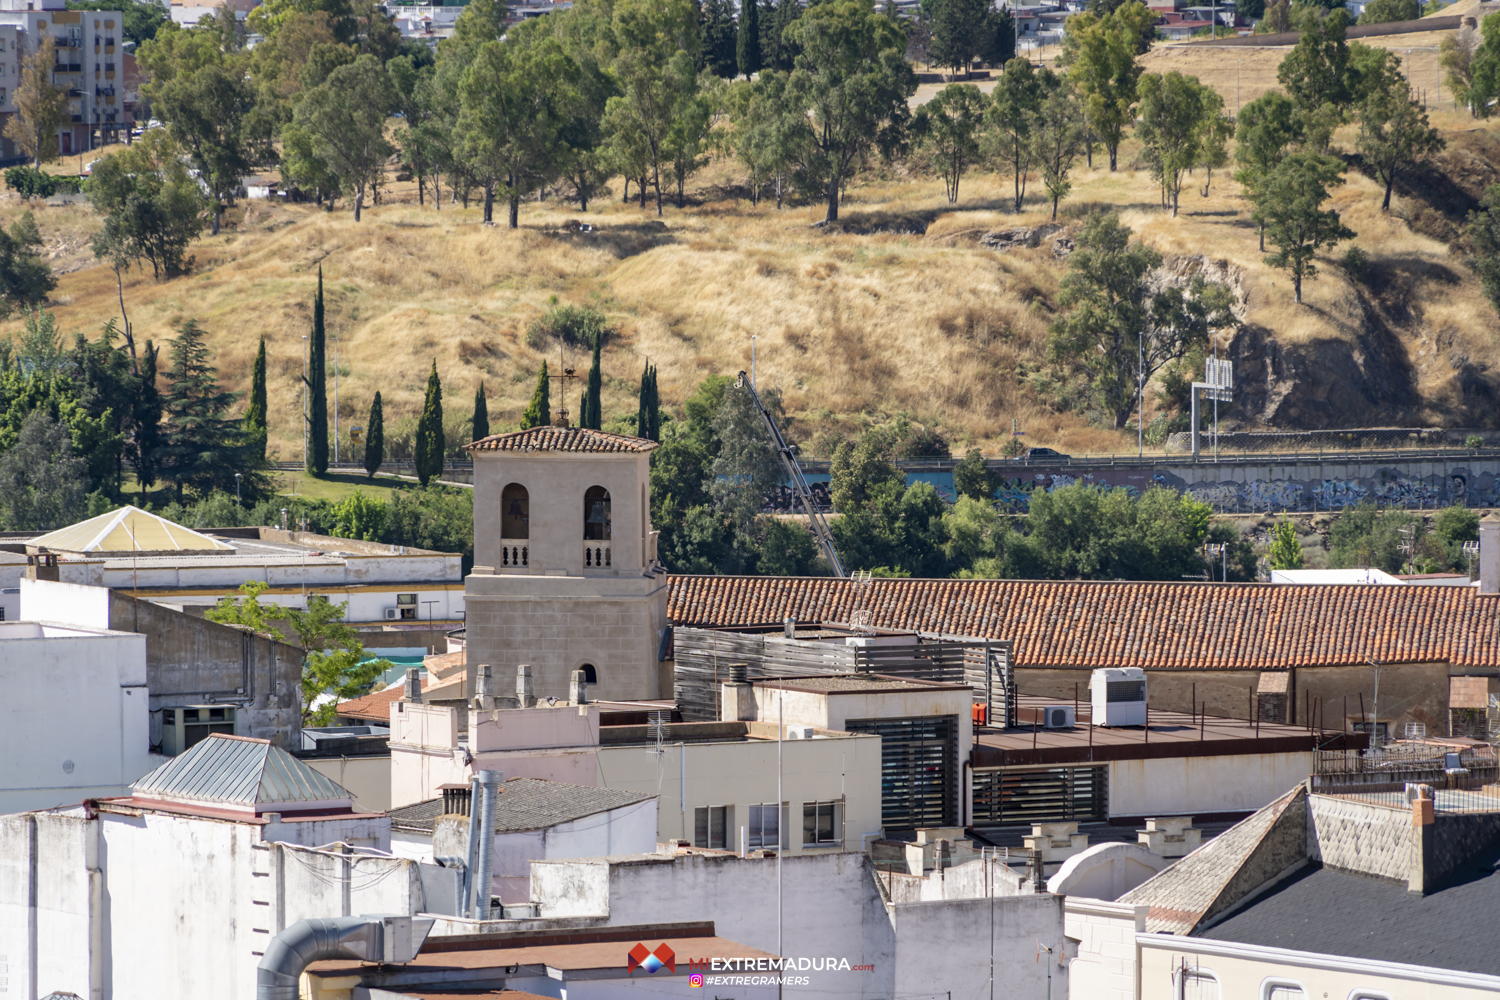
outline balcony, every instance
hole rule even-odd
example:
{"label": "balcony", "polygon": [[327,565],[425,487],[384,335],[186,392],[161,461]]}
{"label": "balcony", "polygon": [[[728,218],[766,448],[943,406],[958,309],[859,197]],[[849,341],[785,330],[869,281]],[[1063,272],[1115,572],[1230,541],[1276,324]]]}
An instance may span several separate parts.
{"label": "balcony", "polygon": [[501,564],[503,568],[510,568],[529,567],[529,545],[512,545],[502,546],[502,559]]}
{"label": "balcony", "polygon": [[64,62],[57,62],[54,66],[54,73],[81,73],[83,69],[82,63]]}
{"label": "balcony", "polygon": [[612,564],[611,550],[608,544],[593,543],[584,545],[585,569],[599,569],[610,568]]}

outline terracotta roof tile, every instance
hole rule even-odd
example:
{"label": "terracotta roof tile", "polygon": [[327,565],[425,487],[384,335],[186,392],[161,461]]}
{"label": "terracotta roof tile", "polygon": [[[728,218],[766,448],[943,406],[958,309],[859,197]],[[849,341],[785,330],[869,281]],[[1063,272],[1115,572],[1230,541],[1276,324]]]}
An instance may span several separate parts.
{"label": "terracotta roof tile", "polygon": [[465,450],[472,452],[518,451],[540,451],[634,453],[648,452],[657,447],[657,443],[648,439],[584,428],[543,426],[520,431],[491,435],[465,446]]}
{"label": "terracotta roof tile", "polygon": [[876,579],[859,602],[852,581],[828,578],[673,576],[668,616],[674,624],[704,626],[781,622],[788,614],[801,621],[847,621],[859,605],[871,612],[870,625],[1013,640],[1015,661],[1021,665],[1093,667],[1130,665],[1161,669],[1285,669],[1289,667],[1444,661],[1460,667],[1500,667],[1500,598],[1480,597],[1473,588],[1407,586],[1224,584],[993,580]]}

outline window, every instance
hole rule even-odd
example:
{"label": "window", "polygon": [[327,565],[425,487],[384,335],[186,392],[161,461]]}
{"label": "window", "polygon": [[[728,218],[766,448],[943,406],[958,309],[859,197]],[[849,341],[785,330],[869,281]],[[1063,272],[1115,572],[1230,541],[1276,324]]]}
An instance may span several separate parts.
{"label": "window", "polygon": [[529,493],[525,487],[517,483],[511,483],[503,488],[502,499],[501,538],[506,539],[529,539]]}
{"label": "window", "polygon": [[803,843],[804,847],[840,844],[838,816],[840,803],[835,802],[807,802],[803,808]]}
{"label": "window", "polygon": [[1183,968],[1178,971],[1176,1000],[1220,1000],[1221,996],[1219,982],[1213,973],[1203,969]]}
{"label": "window", "polygon": [[1353,731],[1357,733],[1373,733],[1375,740],[1381,744],[1389,740],[1388,722],[1354,722]]}
{"label": "window", "polygon": [[694,846],[703,848],[720,849],[728,849],[727,832],[729,826],[730,806],[711,806],[695,808],[695,817]]}
{"label": "window", "polygon": [[593,664],[585,663],[578,668],[584,673],[584,682],[591,685],[597,684],[597,672]]}
{"label": "window", "polygon": [[1304,1000],[1306,994],[1301,984],[1295,981],[1282,979],[1269,979],[1262,982],[1260,996],[1262,1000]]}
{"label": "window", "polygon": [[774,804],[759,804],[749,806],[749,821],[747,827],[747,849],[766,848],[776,849],[780,847],[779,829],[780,809]]}
{"label": "window", "polygon": [[399,618],[403,620],[415,620],[417,616],[417,593],[398,593],[395,598],[399,612]]}
{"label": "window", "polygon": [[604,487],[594,486],[586,490],[584,500],[584,541],[611,541],[611,501],[609,492]]}

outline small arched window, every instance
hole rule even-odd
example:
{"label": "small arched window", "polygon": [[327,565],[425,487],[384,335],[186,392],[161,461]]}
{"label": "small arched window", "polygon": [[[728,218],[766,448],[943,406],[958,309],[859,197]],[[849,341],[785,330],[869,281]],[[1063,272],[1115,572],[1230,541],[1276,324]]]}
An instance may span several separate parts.
{"label": "small arched window", "polygon": [[592,486],[586,490],[584,500],[584,541],[611,541],[611,501],[609,491],[600,486]]}
{"label": "small arched window", "polygon": [[588,684],[597,684],[597,678],[596,669],[593,664],[585,663],[578,668],[582,671],[584,682]]}
{"label": "small arched window", "polygon": [[529,495],[527,490],[522,484],[512,483],[504,487],[502,494],[502,539],[529,539]]}

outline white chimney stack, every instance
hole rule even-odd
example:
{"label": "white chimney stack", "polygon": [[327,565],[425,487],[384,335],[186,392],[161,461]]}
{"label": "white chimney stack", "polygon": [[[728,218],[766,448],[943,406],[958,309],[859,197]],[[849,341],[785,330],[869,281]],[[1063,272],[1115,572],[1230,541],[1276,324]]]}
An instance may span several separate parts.
{"label": "white chimney stack", "polygon": [[534,707],[536,702],[533,686],[531,664],[521,664],[517,666],[516,691],[517,707],[522,708]]}
{"label": "white chimney stack", "polygon": [[1492,512],[1480,521],[1479,530],[1479,590],[1482,595],[1500,595],[1500,514]]}

